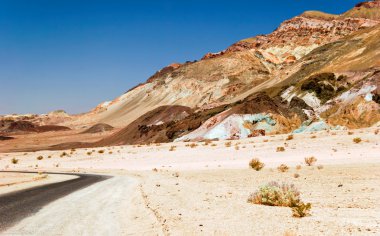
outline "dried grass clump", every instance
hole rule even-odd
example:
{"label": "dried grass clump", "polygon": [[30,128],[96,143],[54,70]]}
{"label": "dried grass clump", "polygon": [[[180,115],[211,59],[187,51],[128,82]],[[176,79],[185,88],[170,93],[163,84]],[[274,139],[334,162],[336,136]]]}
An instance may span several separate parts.
{"label": "dried grass clump", "polygon": [[175,151],[176,150],[176,146],[171,146],[169,150],[170,151]]}
{"label": "dried grass clump", "polygon": [[198,146],[198,144],[194,143],[193,143],[189,144],[189,146],[190,148],[194,148]]}
{"label": "dried grass clump", "polygon": [[276,150],[276,152],[284,152],[285,150],[285,148],[283,147],[277,147]]}
{"label": "dried grass clump", "polygon": [[235,148],[235,150],[239,150],[240,149],[238,145],[236,145]]}
{"label": "dried grass clump", "polygon": [[102,150],[98,150],[99,155],[100,154],[102,154],[106,151]]}
{"label": "dried grass clump", "polygon": [[287,165],[283,164],[281,164],[281,165],[277,167],[278,171],[282,172],[286,172],[290,169],[289,168]]}
{"label": "dried grass clump", "polygon": [[349,135],[353,135],[355,133],[352,131],[348,131],[347,135],[348,134]]}
{"label": "dried grass clump", "polygon": [[39,156],[38,155],[37,160],[42,160],[43,158],[43,156]]}
{"label": "dried grass clump", "polygon": [[361,138],[357,137],[353,139],[353,142],[357,144],[361,142],[362,141]]}
{"label": "dried grass clump", "polygon": [[68,155],[66,152],[62,152],[60,155],[61,158],[65,156],[69,156]]}
{"label": "dried grass clump", "polygon": [[323,169],[325,167],[322,165],[318,165],[317,168],[319,170]]}
{"label": "dried grass clump", "polygon": [[89,151],[90,152],[85,153],[89,156],[93,153]]}
{"label": "dried grass clump", "polygon": [[296,173],[292,176],[295,178],[299,178],[301,176],[297,173]]}
{"label": "dried grass clump", "polygon": [[289,136],[285,139],[288,140],[293,140],[294,139],[294,135],[290,134],[292,135],[287,135]]}
{"label": "dried grass clump", "polygon": [[300,170],[302,168],[301,165],[297,165],[296,168],[298,170]]}
{"label": "dried grass clump", "polygon": [[12,158],[11,161],[12,164],[17,164],[19,161],[20,160],[16,158]]}
{"label": "dried grass clump", "polygon": [[249,196],[248,201],[249,203],[265,205],[270,206],[291,207],[294,217],[303,217],[309,215],[310,210],[311,208],[311,204],[302,202],[300,198],[300,193],[296,187],[292,184],[286,184],[284,183],[280,184],[274,181],[260,187],[259,190]]}
{"label": "dried grass clump", "polygon": [[314,164],[316,164],[314,163],[318,160],[313,156],[312,157],[308,157],[304,158],[306,165],[311,166]]}
{"label": "dried grass clump", "polygon": [[257,171],[260,171],[263,167],[264,169],[265,164],[258,159],[256,158],[252,159],[249,163],[249,166],[253,169]]}
{"label": "dried grass clump", "polygon": [[225,143],[225,147],[231,147],[231,142],[230,141]]}
{"label": "dried grass clump", "polygon": [[315,135],[313,135],[309,138],[314,139],[318,137]]}

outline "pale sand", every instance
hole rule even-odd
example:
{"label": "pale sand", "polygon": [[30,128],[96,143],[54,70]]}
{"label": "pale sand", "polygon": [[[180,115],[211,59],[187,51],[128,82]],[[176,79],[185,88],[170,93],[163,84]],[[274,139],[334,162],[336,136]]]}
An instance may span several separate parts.
{"label": "pale sand", "polygon": [[[32,153],[11,153],[1,155],[0,168],[10,170],[41,170],[79,172],[105,173],[119,176],[114,185],[122,189],[123,177],[132,182],[124,186],[132,195],[124,199],[131,208],[115,207],[120,211],[128,211],[120,220],[130,230],[120,229],[121,234],[174,235],[280,235],[287,233],[297,235],[380,235],[380,145],[380,134],[375,134],[375,129],[354,130],[354,135],[348,135],[347,131],[321,132],[314,134],[302,134],[294,135],[294,139],[285,141],[286,135],[280,135],[272,137],[262,137],[236,141],[232,141],[231,147],[225,147],[225,141],[212,142],[217,146],[198,144],[196,148],[186,147],[187,143],[180,143],[145,146],[131,146],[99,148],[89,156],[85,153],[92,150],[77,150],[69,157],[58,157],[63,151],[44,151]],[[262,206],[247,203],[248,196],[262,185],[274,180],[281,182],[294,183],[301,192],[301,199],[312,204],[311,216],[300,219],[292,217],[290,208]],[[267,165],[259,173],[248,168],[248,161],[255,156]],[[304,157],[315,156],[318,160],[315,167],[305,167]],[[275,168],[283,162],[292,168],[286,173],[279,173]],[[14,157],[21,159],[17,165],[12,165],[9,160]],[[360,137],[363,141],[357,145],[352,141],[356,137]],[[285,152],[276,152],[277,146],[285,146]],[[294,167],[299,164],[303,166],[298,172]],[[40,155],[45,157],[40,162],[35,158]],[[300,174],[299,178],[292,177],[296,172]],[[96,183],[103,192],[107,189]],[[169,151],[171,146],[176,146],[175,151]],[[323,165],[324,169],[318,169],[316,165]],[[109,199],[119,202],[122,198]],[[105,150],[102,155],[97,150]],[[155,167],[159,171],[151,171]],[[239,149],[235,149],[238,142]]]}

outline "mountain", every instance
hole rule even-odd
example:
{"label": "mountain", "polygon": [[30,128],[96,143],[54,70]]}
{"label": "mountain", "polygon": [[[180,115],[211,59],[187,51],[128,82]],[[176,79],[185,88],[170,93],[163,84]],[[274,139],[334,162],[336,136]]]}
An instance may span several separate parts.
{"label": "mountain", "polygon": [[360,3],[340,16],[316,11],[308,11],[284,22],[274,31],[267,35],[260,35],[237,42],[221,52],[215,53],[207,53],[201,60],[183,63],[174,63],[158,71],[143,83],[138,85],[112,101],[102,103],[88,113],[67,117],[61,124],[72,128],[95,125],[103,123],[116,127],[116,131],[111,135],[91,144],[80,144],[80,146],[96,146],[212,139],[234,139],[271,134],[309,132],[325,129],[347,129],[368,127],[380,124],[380,31],[380,0]]}

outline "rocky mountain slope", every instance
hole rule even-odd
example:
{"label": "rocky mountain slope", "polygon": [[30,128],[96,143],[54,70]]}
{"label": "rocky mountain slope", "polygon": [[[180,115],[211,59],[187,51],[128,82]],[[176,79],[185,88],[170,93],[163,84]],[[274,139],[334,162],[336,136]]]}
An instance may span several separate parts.
{"label": "rocky mountain slope", "polygon": [[341,15],[335,15],[314,11],[309,11],[284,22],[272,33],[241,40],[220,53],[208,53],[199,61],[172,64],[157,72],[144,83],[139,85],[112,101],[102,103],[89,113],[67,118],[59,124],[71,127],[83,127],[103,123],[114,126],[118,129],[112,135],[92,144],[77,144],[81,146],[100,146],[157,142],[215,139],[235,139],[269,134],[309,132],[325,129],[348,129],[372,126],[380,124],[380,36],[380,1],[370,1],[359,4]]}

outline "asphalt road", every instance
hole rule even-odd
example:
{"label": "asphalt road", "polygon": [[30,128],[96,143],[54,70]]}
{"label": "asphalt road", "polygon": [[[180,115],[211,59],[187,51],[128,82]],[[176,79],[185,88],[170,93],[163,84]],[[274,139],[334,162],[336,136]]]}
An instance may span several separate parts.
{"label": "asphalt road", "polygon": [[[23,219],[36,213],[45,205],[76,191],[87,187],[95,183],[111,178],[108,176],[85,174],[69,174],[78,176],[80,178],[77,178],[61,182],[44,185],[31,188],[10,193],[2,195],[0,195],[0,233]],[[46,173],[49,174],[67,174],[65,173]]]}

